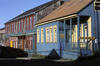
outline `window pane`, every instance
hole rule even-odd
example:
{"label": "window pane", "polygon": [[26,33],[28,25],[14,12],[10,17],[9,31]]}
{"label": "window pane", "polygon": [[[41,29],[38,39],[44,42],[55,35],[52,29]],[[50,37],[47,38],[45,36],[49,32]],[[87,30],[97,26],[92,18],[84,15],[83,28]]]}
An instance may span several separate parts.
{"label": "window pane", "polygon": [[20,19],[19,21],[19,32],[20,30]]}

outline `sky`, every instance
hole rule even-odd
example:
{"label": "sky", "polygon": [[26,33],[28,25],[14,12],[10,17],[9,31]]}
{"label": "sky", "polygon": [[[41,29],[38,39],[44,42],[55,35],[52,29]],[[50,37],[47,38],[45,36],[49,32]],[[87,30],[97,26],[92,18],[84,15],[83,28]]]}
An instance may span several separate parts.
{"label": "sky", "polygon": [[52,0],[0,0],[0,28],[4,28],[5,27],[4,23],[5,23],[11,19],[21,14],[21,10],[23,9],[23,13],[24,12],[28,10],[43,4]]}

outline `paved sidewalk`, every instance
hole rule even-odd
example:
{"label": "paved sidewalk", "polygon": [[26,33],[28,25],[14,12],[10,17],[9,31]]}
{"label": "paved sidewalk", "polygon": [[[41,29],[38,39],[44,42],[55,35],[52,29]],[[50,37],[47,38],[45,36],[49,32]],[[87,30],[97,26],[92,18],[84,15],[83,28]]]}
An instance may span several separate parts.
{"label": "paved sidewalk", "polygon": [[56,63],[63,64],[69,66],[96,66],[94,65],[99,66],[100,66],[100,57],[96,57],[98,58],[95,58],[83,61],[74,61],[62,60],[56,60],[50,59],[46,59],[40,58],[42,59],[38,58],[16,58],[19,59],[24,59],[27,60],[25,59],[30,60],[35,60],[36,59],[42,62],[47,62],[54,63],[58,62]]}

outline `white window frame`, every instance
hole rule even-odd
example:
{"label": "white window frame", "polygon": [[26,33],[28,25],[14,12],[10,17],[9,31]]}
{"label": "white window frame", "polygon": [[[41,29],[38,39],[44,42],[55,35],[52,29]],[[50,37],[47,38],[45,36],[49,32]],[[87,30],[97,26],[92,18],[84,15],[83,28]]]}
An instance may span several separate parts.
{"label": "white window frame", "polygon": [[39,43],[39,42],[40,36],[39,38],[40,34],[40,30],[38,28],[37,31],[37,43]]}
{"label": "white window frame", "polygon": [[[54,33],[53,31],[54,35],[53,33],[54,37],[54,43],[58,42],[57,41],[57,25],[56,25],[52,27],[54,28],[53,29]],[[56,29],[56,33],[55,31]]]}
{"label": "white window frame", "polygon": [[49,34],[50,36],[49,31],[49,27],[46,27],[46,43],[47,43],[51,42],[49,40]]}
{"label": "white window frame", "polygon": [[[50,26],[50,43],[54,42],[53,41],[53,28],[54,27]],[[51,32],[52,32],[52,33],[51,34]]]}
{"label": "white window frame", "polygon": [[45,29],[41,28],[41,43],[44,43],[44,30]]}

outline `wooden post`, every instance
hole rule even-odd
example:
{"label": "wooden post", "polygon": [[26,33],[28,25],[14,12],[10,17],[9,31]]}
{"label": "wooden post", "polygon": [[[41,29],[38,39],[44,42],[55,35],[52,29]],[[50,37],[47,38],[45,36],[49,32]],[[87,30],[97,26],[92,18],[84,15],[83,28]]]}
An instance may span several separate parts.
{"label": "wooden post", "polygon": [[70,51],[72,48],[72,19],[70,19]]}
{"label": "wooden post", "polygon": [[66,38],[66,20],[64,20],[64,48],[65,50]]}
{"label": "wooden post", "polygon": [[80,40],[78,38],[80,35],[80,16],[78,16],[77,19],[77,37],[78,47],[79,57],[80,55]]}

